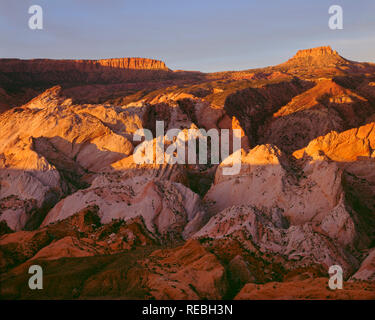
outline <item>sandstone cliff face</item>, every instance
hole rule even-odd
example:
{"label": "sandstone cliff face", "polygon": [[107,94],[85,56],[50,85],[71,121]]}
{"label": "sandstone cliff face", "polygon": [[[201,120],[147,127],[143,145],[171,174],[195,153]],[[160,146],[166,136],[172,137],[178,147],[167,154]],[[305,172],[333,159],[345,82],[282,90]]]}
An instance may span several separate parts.
{"label": "sandstone cliff face", "polygon": [[68,87],[87,85],[102,84],[116,84],[125,82],[132,83],[143,81],[168,80],[177,79],[182,78],[177,74],[175,74],[167,68],[164,62],[156,60],[140,58],[120,58],[118,59],[90,60],[57,60],[39,59],[29,60],[7,59],[0,59],[0,86],[14,91],[24,88],[29,88],[37,90],[45,89],[54,85],[62,85]]}
{"label": "sandstone cliff face", "polygon": [[373,152],[375,145],[375,123],[373,122],[360,127],[339,133],[337,132],[332,132],[311,141],[306,148],[297,151],[293,154],[299,159],[305,155],[309,156],[314,159],[318,159],[324,155],[334,161],[343,163],[347,162],[349,163],[373,158],[375,156]]}
{"label": "sandstone cliff face", "polygon": [[318,160],[323,158],[335,163],[344,171],[343,181],[343,185],[346,195],[347,201],[360,212],[370,230],[374,227],[375,197],[375,182],[374,171],[375,167],[374,158],[374,143],[375,139],[374,130],[374,122],[366,125],[339,133],[333,132],[311,141],[306,148],[296,151],[293,155],[303,161],[310,161],[306,159]]}
{"label": "sandstone cliff face", "polygon": [[[6,111],[7,109],[20,106],[47,89],[55,85],[60,85],[69,88],[86,85],[91,86],[88,90],[95,91],[95,85],[100,85],[104,86],[101,94],[97,90],[96,95],[96,99],[103,95],[109,97],[113,96],[117,90],[113,85],[121,86],[132,93],[132,86],[139,88],[139,90],[147,88],[155,81],[160,82],[159,87],[164,87],[169,85],[175,80],[184,82],[184,75],[174,74],[162,61],[143,58],[119,58],[117,59],[87,60],[62,60],[40,59],[25,60],[15,59],[0,59],[0,87],[12,93],[11,95],[0,92],[0,112]],[[82,91],[76,94],[75,98],[80,100]],[[194,78],[198,75],[195,73],[185,78]]]}
{"label": "sandstone cliff face", "polygon": [[157,60],[142,58],[119,58],[115,59],[87,60],[62,60],[40,59],[25,60],[15,59],[0,59],[0,72],[7,73],[32,73],[39,74],[47,72],[75,72],[98,72],[103,71],[104,67],[119,69],[148,70],[161,70],[168,71],[168,69],[164,62]]}
{"label": "sandstone cliff face", "polygon": [[281,108],[258,130],[259,134],[263,133],[262,138],[258,140],[262,143],[271,143],[276,145],[284,151],[291,152],[306,145],[315,138],[326,134],[332,131],[344,131],[350,128],[359,126],[365,123],[368,117],[375,112],[374,106],[366,99],[352,91],[344,88],[331,80],[321,80],[316,83],[314,87],[295,97],[286,105]]}

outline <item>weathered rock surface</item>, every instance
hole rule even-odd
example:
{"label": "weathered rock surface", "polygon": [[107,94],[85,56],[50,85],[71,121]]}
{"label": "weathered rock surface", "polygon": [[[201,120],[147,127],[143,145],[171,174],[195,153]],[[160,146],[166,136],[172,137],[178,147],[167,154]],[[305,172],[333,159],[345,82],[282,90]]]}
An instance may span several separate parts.
{"label": "weathered rock surface", "polygon": [[[284,156],[278,149],[270,145],[262,145],[254,148],[247,153],[242,151],[241,172],[237,175],[222,176],[222,169],[227,166],[225,162],[220,165],[217,171],[214,184],[208,192],[204,199],[212,202],[212,209],[213,214],[217,213],[226,208],[236,205],[248,204],[261,208],[279,208],[291,225],[300,225],[309,222],[320,226],[325,233],[345,245],[352,245],[358,240],[359,234],[355,229],[356,224],[351,217],[352,211],[345,202],[345,196],[342,184],[342,171],[335,163],[326,161],[308,161],[300,168],[294,165],[292,161]],[[369,241],[365,237],[362,241]]]}
{"label": "weathered rock surface", "polygon": [[181,235],[187,236],[200,228],[206,220],[206,216],[200,203],[199,197],[189,189],[180,184],[164,180],[148,180],[147,178],[137,177],[125,181],[120,179],[116,181],[111,177],[101,176],[95,179],[91,187],[77,192],[61,201],[49,212],[42,224],[44,226],[56,221],[62,220],[81,210],[88,205],[95,205],[99,207],[99,214],[102,223],[108,223],[115,219],[121,219],[126,220],[140,216],[142,216],[149,231],[157,235],[164,237],[171,237]]}
{"label": "weathered rock surface", "polygon": [[323,46],[322,47],[318,47],[310,49],[299,50],[294,56],[282,65],[286,67],[296,66],[309,67],[322,67],[342,65],[349,64],[349,61],[339,55],[337,51],[333,50],[330,46]]}
{"label": "weathered rock surface", "polygon": [[337,290],[333,291],[327,288],[328,278],[318,278],[316,279],[312,279],[279,283],[277,282],[271,282],[264,285],[247,284],[234,299],[239,300],[371,300],[375,299],[375,289],[374,284],[362,283],[353,283],[345,282],[342,290]]}
{"label": "weathered rock surface", "polygon": [[311,87],[312,84],[301,81],[297,79],[292,79],[290,81],[267,85],[259,88],[247,88],[243,90],[239,90],[226,98],[224,108],[228,115],[236,117],[249,139],[250,145],[253,147],[259,143],[259,138],[264,134],[260,131],[267,119],[271,117],[273,113],[286,104],[294,97]]}
{"label": "weathered rock surface", "polygon": [[1,82],[3,86],[11,88],[15,86],[22,87],[35,87],[52,86],[57,84],[64,85],[100,84],[119,83],[125,81],[147,81],[158,79],[175,78],[175,74],[168,69],[164,62],[156,60],[143,58],[120,58],[118,59],[86,60],[63,60],[41,59],[24,60],[16,59],[0,59],[0,71],[2,75]]}
{"label": "weathered rock surface", "polygon": [[351,277],[351,280],[360,280],[371,281],[375,281],[375,251],[373,248],[369,253],[368,255],[362,263],[360,267],[356,273]]}
{"label": "weathered rock surface", "polygon": [[322,265],[327,269],[332,265],[336,263],[341,265],[346,275],[351,274],[358,265],[358,261],[352,255],[336,242],[320,233],[314,224],[308,223],[296,226],[290,226],[278,207],[271,210],[262,209],[262,211],[250,206],[233,206],[212,217],[208,223],[198,232],[194,236],[194,238],[202,238],[219,239],[228,237],[238,239],[248,248],[256,247],[264,254],[278,255],[284,258],[289,263],[284,263],[285,269],[293,269],[318,264]]}
{"label": "weathered rock surface", "polygon": [[[54,87],[21,108],[15,109],[1,115],[0,120],[2,128],[0,135],[0,179],[1,183],[0,198],[15,197],[28,203],[33,202],[35,209],[50,207],[64,195],[87,185],[90,180],[90,175],[101,170],[110,164],[130,155],[133,151],[133,144],[126,138],[142,124],[142,111],[139,116],[136,109],[128,118],[129,111],[113,107],[84,107],[72,105],[70,100],[60,95],[60,87]],[[28,221],[25,217],[19,218],[17,213],[13,219],[11,214],[1,212],[0,219],[5,219],[17,230],[22,229]]]}
{"label": "weathered rock surface", "polygon": [[374,123],[373,122],[366,125],[340,133],[332,132],[324,136],[318,138],[310,142],[306,148],[296,151],[293,155],[302,162],[317,161],[320,159],[327,159],[332,162],[335,162],[340,169],[344,171],[343,181],[343,185],[346,195],[347,201],[360,215],[365,222],[366,227],[371,231],[375,225],[375,177],[374,173],[375,167],[374,157],[375,137]]}
{"label": "weathered rock surface", "polygon": [[164,62],[157,60],[142,58],[120,58],[116,59],[86,60],[61,60],[39,59],[26,60],[14,59],[0,59],[0,71],[5,73],[16,72],[27,72],[40,74],[45,72],[58,71],[93,71],[91,72],[99,71],[101,67],[106,67],[122,69],[161,70],[168,70]]}
{"label": "weathered rock surface", "polygon": [[222,169],[228,166],[225,160],[218,168],[214,183],[204,198],[211,204],[210,209],[211,220],[193,237],[204,239],[219,239],[233,236],[249,248],[256,248],[264,253],[283,257],[285,267],[291,269],[316,265],[321,265],[327,268],[335,263],[343,266],[345,277],[349,276],[358,268],[362,249],[368,247],[373,240],[373,229],[374,217],[369,208],[364,210],[356,205],[355,194],[350,188],[353,182],[348,180],[346,171],[339,164],[324,156],[309,157],[305,154],[304,160],[299,162],[270,145],[261,145],[252,149],[247,153],[242,150],[241,172],[236,175],[222,175]]}
{"label": "weathered rock surface", "polygon": [[336,131],[340,132],[364,124],[367,118],[374,113],[375,108],[364,98],[352,91],[340,86],[332,80],[324,80],[318,80],[314,87],[293,98],[289,103],[278,110],[267,122],[259,131],[263,133],[260,143],[271,143],[277,146],[284,151],[291,152],[305,146],[312,140],[317,137],[324,135],[332,131]]}
{"label": "weathered rock surface", "polygon": [[2,258],[0,266],[0,271],[4,271],[27,261],[36,260],[56,260],[65,257],[81,257],[117,253],[127,251],[135,248],[139,246],[151,246],[157,243],[157,239],[147,230],[141,217],[130,219],[126,222],[119,220],[112,221],[105,225],[100,224],[99,207],[95,206],[87,206],[87,207],[63,220],[38,229],[33,231],[22,231],[6,234],[0,237],[0,255]]}
{"label": "weathered rock surface", "polygon": [[[375,184],[374,166],[375,134],[375,65],[346,60],[328,46],[300,51],[286,63],[261,69],[208,74],[170,70],[160,61],[136,58],[77,61],[1,59],[0,67],[0,297],[7,299],[115,298],[132,299],[223,299],[242,298],[339,299],[374,298]],[[221,154],[218,163],[212,161],[212,146],[208,145],[208,163],[182,164],[167,161],[177,159],[177,150],[170,148],[175,141],[187,153],[186,137],[189,129],[229,129],[231,155]],[[140,141],[132,141],[137,129],[149,129],[154,136],[148,144],[154,152],[157,146],[156,121],[164,121],[164,160],[156,164],[156,153],[149,157],[152,163],[138,161]],[[25,287],[28,266],[38,263],[45,268],[44,289],[38,292]],[[330,291],[326,288],[328,267],[338,264],[344,269],[344,290]],[[233,129],[239,129],[242,149],[233,154]],[[241,169],[236,174],[226,175],[238,154],[241,160]],[[182,130],[179,138],[167,141],[165,134],[170,129]]]}
{"label": "weathered rock surface", "polygon": [[226,286],[225,269],[214,255],[207,252],[197,241],[190,240],[183,246],[175,249],[165,250],[159,250],[152,253],[148,259],[142,261],[140,267],[129,270],[128,276],[132,282],[132,286],[145,286],[154,298],[159,299],[222,299],[225,292]]}

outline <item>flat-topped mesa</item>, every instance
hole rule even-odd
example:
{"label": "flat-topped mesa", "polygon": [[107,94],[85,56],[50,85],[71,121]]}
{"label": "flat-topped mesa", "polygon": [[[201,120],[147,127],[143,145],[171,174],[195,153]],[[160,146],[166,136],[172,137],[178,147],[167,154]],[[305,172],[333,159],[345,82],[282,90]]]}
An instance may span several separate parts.
{"label": "flat-topped mesa", "polygon": [[331,67],[350,63],[349,61],[342,57],[334,50],[329,46],[323,46],[321,47],[312,48],[310,49],[300,50],[290,59],[286,62],[280,65],[283,66],[293,67],[298,66],[304,66]]}
{"label": "flat-topped mesa", "polygon": [[322,47],[318,47],[309,49],[299,50],[293,58],[312,57],[317,57],[328,56],[332,55],[338,57],[340,57],[338,53],[329,46],[320,46]]}
{"label": "flat-topped mesa", "polygon": [[116,58],[114,59],[90,60],[66,60],[44,59],[32,59],[28,60],[14,59],[0,59],[0,73],[2,76],[0,82],[0,87],[26,87],[37,88],[41,87],[46,89],[55,85],[62,85],[65,87],[70,87],[75,85],[98,84],[108,84],[132,82],[159,81],[163,79],[172,79],[176,77],[172,71],[162,61],[144,58]]}
{"label": "flat-topped mesa", "polygon": [[113,59],[90,60],[89,63],[96,63],[102,66],[117,68],[126,69],[132,69],[155,70],[169,70],[166,65],[163,61],[145,58],[111,58]]}
{"label": "flat-topped mesa", "polygon": [[115,58],[113,59],[89,60],[65,60],[43,59],[32,59],[28,60],[14,59],[0,59],[0,72],[12,73],[13,72],[27,72],[32,73],[64,71],[94,72],[101,68],[111,68],[121,70],[156,70],[169,71],[169,70],[163,61],[145,58]]}

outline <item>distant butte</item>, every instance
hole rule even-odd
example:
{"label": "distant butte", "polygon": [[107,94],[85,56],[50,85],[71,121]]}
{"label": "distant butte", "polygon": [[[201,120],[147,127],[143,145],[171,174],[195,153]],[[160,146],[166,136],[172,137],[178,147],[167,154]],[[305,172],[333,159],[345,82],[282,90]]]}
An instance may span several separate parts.
{"label": "distant butte", "polygon": [[159,70],[170,71],[163,61],[145,58],[113,58],[111,59],[89,60],[66,60],[44,59],[32,59],[28,60],[16,59],[0,59],[0,72],[30,72],[34,73],[50,71],[65,71],[73,69],[85,72],[90,71],[94,71],[100,67],[108,67],[122,69],[145,70]]}
{"label": "distant butte", "polygon": [[334,50],[329,46],[323,46],[319,47],[308,49],[299,50],[294,57],[295,58],[310,56],[319,56],[317,57],[333,55],[335,56],[339,56],[336,50]]}
{"label": "distant butte", "polygon": [[347,64],[351,62],[342,57],[334,50],[329,46],[321,46],[323,47],[318,47],[310,49],[300,50],[290,59],[286,62],[281,65],[286,66],[295,65],[312,66],[334,66]]}

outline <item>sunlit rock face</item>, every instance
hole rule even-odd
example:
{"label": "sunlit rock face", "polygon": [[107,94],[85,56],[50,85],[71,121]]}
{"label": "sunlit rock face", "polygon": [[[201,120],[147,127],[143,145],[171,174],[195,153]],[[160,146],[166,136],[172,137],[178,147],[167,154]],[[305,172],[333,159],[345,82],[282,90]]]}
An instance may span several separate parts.
{"label": "sunlit rock face", "polygon": [[[0,293],[5,299],[41,298],[210,299],[309,299],[374,298],[375,188],[375,68],[373,64],[349,61],[328,46],[300,51],[286,63],[261,69],[205,74],[199,72],[171,71],[162,61],[138,58],[95,60],[34,60],[0,59]],[[167,149],[177,143],[187,155],[189,150],[183,138],[196,129],[217,130],[219,147],[228,146],[228,154],[221,152],[218,161],[214,161],[212,138],[207,140],[207,163],[199,163],[199,143],[192,162],[177,163],[177,149],[171,153]],[[21,285],[30,264],[41,263],[62,286],[47,286],[39,296]],[[140,129],[152,134],[148,144],[154,151],[163,140],[160,155],[164,158],[158,163],[156,152],[149,157],[150,163],[139,162],[138,151],[145,139],[133,139]],[[327,289],[328,270],[334,264],[343,268],[344,290],[333,293]],[[179,139],[168,139],[168,129],[181,132]],[[163,132],[157,137],[157,125],[163,122]],[[235,150],[235,136],[242,142],[240,148]],[[229,143],[221,134],[222,130],[228,130]],[[238,170],[233,170],[236,159],[240,159]]]}
{"label": "sunlit rock face", "polygon": [[174,234],[181,236],[187,236],[195,232],[202,226],[205,221],[205,214],[199,196],[181,184],[159,179],[156,180],[139,177],[132,178],[127,180],[117,179],[117,181],[112,177],[101,176],[96,178],[90,188],[78,191],[57,203],[44,220],[42,226],[64,219],[83,209],[88,205],[96,205],[99,209],[98,214],[102,223],[109,223],[113,220],[128,220],[139,216],[142,217],[148,230],[156,235],[160,235],[165,238]]}

